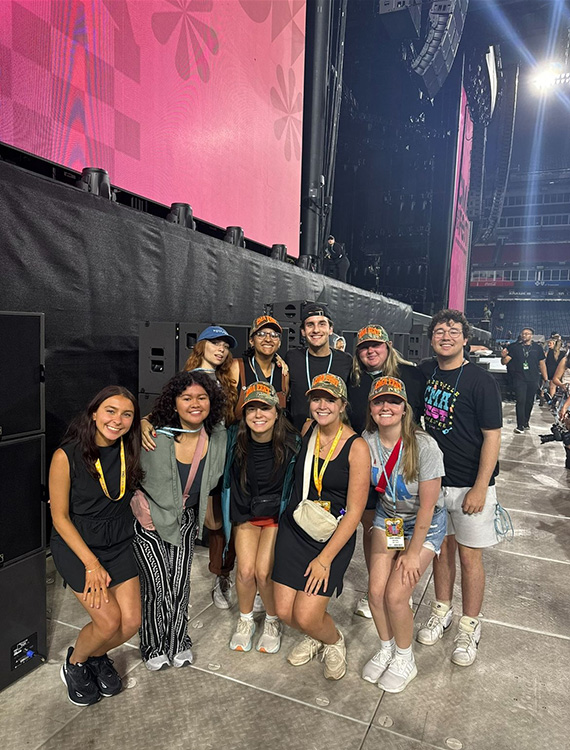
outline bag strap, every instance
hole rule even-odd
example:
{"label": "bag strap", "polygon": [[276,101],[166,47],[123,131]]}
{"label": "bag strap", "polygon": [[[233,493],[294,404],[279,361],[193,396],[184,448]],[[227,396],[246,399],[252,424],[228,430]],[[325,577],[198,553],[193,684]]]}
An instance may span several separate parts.
{"label": "bag strap", "polygon": [[243,358],[237,358],[239,375],[238,394],[238,399],[234,411],[236,419],[240,419],[243,411],[243,403],[245,398],[246,382],[245,367]]}
{"label": "bag strap", "polygon": [[309,487],[310,483],[311,473],[313,466],[313,457],[316,441],[317,432],[315,424],[313,422],[312,432],[308,441],[306,454],[304,463],[303,484],[303,491],[302,500],[308,498]]}
{"label": "bag strap", "polygon": [[204,426],[200,433],[186,484],[183,493],[183,505],[184,507],[194,480],[196,476],[201,459],[204,446],[206,439],[206,432]]}
{"label": "bag strap", "polygon": [[400,448],[402,442],[400,438],[392,450],[385,467],[385,469],[381,474],[375,490],[381,493],[385,493],[387,485],[387,479],[389,480],[392,474],[394,467],[398,460]]}

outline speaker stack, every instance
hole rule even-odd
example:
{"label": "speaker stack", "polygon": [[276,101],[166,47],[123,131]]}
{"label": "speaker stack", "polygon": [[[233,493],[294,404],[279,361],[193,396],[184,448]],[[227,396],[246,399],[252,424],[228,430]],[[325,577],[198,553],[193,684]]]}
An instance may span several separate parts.
{"label": "speaker stack", "polygon": [[306,304],[314,304],[309,300],[293,300],[288,302],[282,302],[266,303],[266,309],[273,311],[270,313],[284,328],[288,327],[288,348],[299,347],[305,343],[300,331],[302,318],[302,310]]}
{"label": "speaker stack", "polygon": [[44,393],[44,314],[38,313],[0,312],[0,340],[2,344],[2,358],[0,366],[0,601],[5,603],[0,609],[0,690],[6,687],[41,664],[39,655],[46,655],[45,522],[45,416]]}

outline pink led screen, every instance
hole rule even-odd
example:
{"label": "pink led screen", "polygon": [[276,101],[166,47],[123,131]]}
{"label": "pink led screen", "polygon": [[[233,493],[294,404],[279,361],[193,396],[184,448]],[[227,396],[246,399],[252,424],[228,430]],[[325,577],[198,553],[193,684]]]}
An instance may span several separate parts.
{"label": "pink led screen", "polygon": [[221,226],[241,225],[248,237],[265,244],[286,243],[290,255],[298,255],[305,16],[305,0],[19,0],[1,0],[0,5],[0,141],[77,170],[89,165],[107,169],[113,184],[163,204],[179,201],[191,203],[197,217]]}
{"label": "pink led screen", "polygon": [[468,269],[469,249],[471,238],[471,226],[467,213],[467,201],[469,192],[473,123],[468,109],[466,93],[462,88],[459,120],[454,193],[452,232],[452,241],[448,308],[464,311]]}

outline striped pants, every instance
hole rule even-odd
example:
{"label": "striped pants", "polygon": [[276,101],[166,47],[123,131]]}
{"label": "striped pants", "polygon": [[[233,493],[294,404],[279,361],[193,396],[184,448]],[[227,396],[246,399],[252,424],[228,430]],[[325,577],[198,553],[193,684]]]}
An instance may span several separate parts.
{"label": "striped pants", "polygon": [[181,547],[175,546],[161,539],[157,532],[144,529],[135,519],[135,536],[133,542],[134,554],[139,570],[142,605],[142,621],[139,633],[141,654],[144,661],[160,655],[165,655],[171,660],[177,654],[192,647],[192,642],[188,634],[188,612],[190,589],[190,572],[194,549],[197,527],[194,509],[185,509],[182,516],[181,529]]}

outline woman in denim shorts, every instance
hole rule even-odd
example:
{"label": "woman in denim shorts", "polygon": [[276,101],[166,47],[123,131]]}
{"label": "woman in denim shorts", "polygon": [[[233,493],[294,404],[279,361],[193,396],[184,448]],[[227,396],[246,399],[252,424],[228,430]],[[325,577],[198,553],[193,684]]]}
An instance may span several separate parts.
{"label": "woman in denim shorts", "polygon": [[443,455],[435,441],[415,424],[403,382],[397,378],[384,376],[376,379],[372,384],[369,396],[369,411],[366,430],[361,436],[368,442],[372,460],[371,491],[378,497],[373,526],[369,589],[369,603],[380,639],[380,648],[363,668],[362,677],[387,692],[400,693],[417,674],[411,645],[413,633],[413,615],[408,600],[420,578],[441,548],[446,529],[446,512],[440,499],[441,479],[444,474]]}

